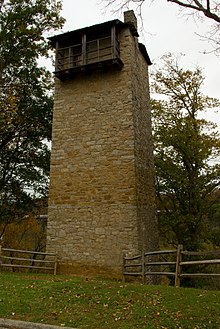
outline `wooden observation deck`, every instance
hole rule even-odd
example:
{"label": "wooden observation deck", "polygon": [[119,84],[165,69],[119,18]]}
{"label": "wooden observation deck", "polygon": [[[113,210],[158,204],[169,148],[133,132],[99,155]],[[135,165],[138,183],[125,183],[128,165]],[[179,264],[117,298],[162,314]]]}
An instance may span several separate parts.
{"label": "wooden observation deck", "polygon": [[120,47],[118,35],[118,27],[125,24],[118,20],[114,20],[109,22],[104,23],[66,33],[50,38],[52,44],[56,50],[55,75],[61,80],[64,80],[68,78],[72,78],[82,72],[90,72],[96,70],[106,69],[110,67],[115,68],[120,70],[123,66],[123,62],[120,58]]}

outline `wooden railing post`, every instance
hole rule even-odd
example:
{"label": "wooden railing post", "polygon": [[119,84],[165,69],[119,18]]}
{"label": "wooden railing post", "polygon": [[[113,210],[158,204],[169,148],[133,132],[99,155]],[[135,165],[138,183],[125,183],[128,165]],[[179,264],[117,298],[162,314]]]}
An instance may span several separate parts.
{"label": "wooden railing post", "polygon": [[57,254],[55,254],[55,255],[54,259],[55,257],[54,262],[54,275],[58,274],[57,273]]}
{"label": "wooden railing post", "polygon": [[177,254],[176,263],[175,280],[175,287],[180,287],[180,280],[181,268],[181,264],[180,264],[182,260],[182,257],[183,245],[178,245]]}
{"label": "wooden railing post", "polygon": [[145,272],[145,254],[144,250],[142,250],[141,259],[142,276],[142,283],[144,284],[146,283]]}
{"label": "wooden railing post", "polygon": [[2,248],[0,244],[0,267],[2,263],[2,261],[1,257],[2,255]]}
{"label": "wooden railing post", "polygon": [[126,272],[126,268],[125,265],[126,261],[125,257],[126,259],[126,255],[124,252],[123,257],[122,271],[123,273],[123,282],[126,282],[125,275],[124,273]]}

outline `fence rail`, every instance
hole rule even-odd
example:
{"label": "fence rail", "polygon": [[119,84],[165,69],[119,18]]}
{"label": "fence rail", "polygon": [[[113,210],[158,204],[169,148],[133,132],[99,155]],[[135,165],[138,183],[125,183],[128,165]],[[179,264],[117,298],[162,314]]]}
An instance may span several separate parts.
{"label": "fence rail", "polygon": [[[155,251],[143,253],[135,256],[129,257],[124,254],[123,261],[123,271],[124,281],[126,278],[126,276],[138,276],[142,277],[142,281],[144,284],[146,280],[146,276],[155,275],[164,276],[173,276],[175,279],[175,286],[179,288],[181,278],[186,277],[220,277],[220,273],[184,273],[184,266],[190,267],[197,265],[209,265],[220,264],[220,251],[194,252],[188,251],[184,251],[182,245],[179,245],[177,250],[169,250]],[[187,257],[198,256],[209,257],[209,259],[195,260],[184,260],[182,259],[187,256]],[[155,256],[158,258],[165,255],[175,259],[171,260],[155,260]],[[218,256],[218,258],[210,259],[211,256]],[[170,267],[173,267],[173,270],[170,270]]]}
{"label": "fence rail", "polygon": [[[16,268],[25,268],[41,270],[46,270],[53,271],[54,275],[56,275],[57,269],[57,255],[54,253],[39,252],[26,250],[19,250],[15,249],[3,248],[0,245],[0,267],[8,267],[13,269]],[[39,259],[35,258],[38,256],[42,257]],[[25,257],[24,255],[29,255],[29,257]]]}

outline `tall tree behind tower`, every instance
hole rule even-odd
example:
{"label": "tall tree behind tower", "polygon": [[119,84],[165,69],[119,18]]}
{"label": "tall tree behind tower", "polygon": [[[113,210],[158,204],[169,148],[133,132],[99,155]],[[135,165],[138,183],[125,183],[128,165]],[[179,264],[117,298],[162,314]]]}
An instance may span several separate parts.
{"label": "tall tree behind tower", "polygon": [[52,89],[53,85],[50,73],[45,68],[39,67],[38,60],[40,56],[48,56],[49,48],[45,33],[51,30],[58,29],[62,26],[64,20],[60,16],[61,2],[53,0],[1,0],[0,5],[0,222],[6,225],[10,222],[19,219],[35,207],[34,196],[41,197],[47,194],[49,167],[49,158],[50,152],[44,140],[50,140],[51,132],[52,106]]}
{"label": "tall tree behind tower", "polygon": [[208,220],[210,214],[219,202],[219,193],[220,179],[220,164],[212,161],[220,155],[220,139],[214,124],[204,119],[201,115],[204,110],[219,106],[219,101],[202,94],[201,89],[204,78],[199,68],[193,71],[181,69],[178,60],[171,55],[164,56],[163,67],[158,70],[154,77],[153,87],[155,92],[163,96],[166,100],[153,102],[155,158],[157,177],[157,190],[160,203],[160,211],[159,216],[162,235],[168,243],[175,244],[182,243],[186,249],[193,250],[201,248],[209,239],[209,235],[213,227]]}

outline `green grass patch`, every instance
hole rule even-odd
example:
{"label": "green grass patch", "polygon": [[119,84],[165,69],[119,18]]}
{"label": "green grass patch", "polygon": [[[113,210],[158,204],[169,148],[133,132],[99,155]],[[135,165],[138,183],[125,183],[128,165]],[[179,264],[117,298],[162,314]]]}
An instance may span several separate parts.
{"label": "green grass patch", "polygon": [[114,328],[135,329],[139,328],[156,329],[201,329],[205,328],[220,329],[220,292],[164,286],[145,286],[141,284],[127,283],[112,280],[67,276],[60,276],[32,274],[17,274],[5,272],[0,272],[0,317],[12,319],[81,328],[97,329]]}

